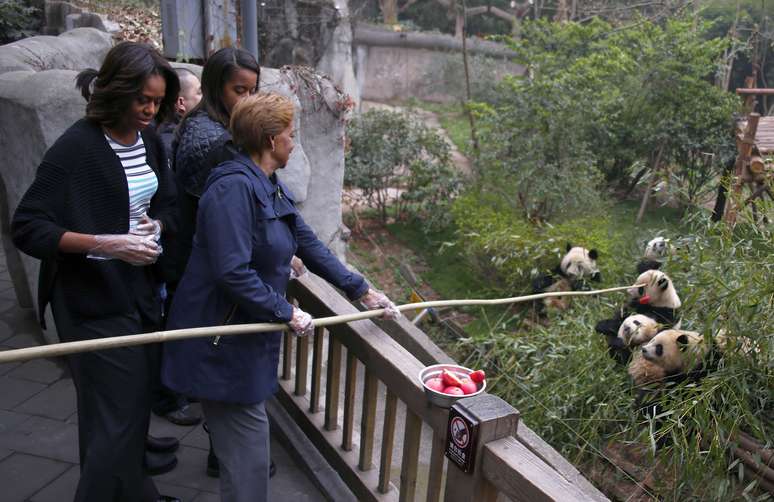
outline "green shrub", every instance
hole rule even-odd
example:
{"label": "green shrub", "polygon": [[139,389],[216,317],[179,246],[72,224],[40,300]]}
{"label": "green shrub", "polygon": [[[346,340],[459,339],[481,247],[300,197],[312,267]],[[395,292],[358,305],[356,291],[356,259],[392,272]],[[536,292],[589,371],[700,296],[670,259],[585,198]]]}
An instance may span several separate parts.
{"label": "green shrub", "polygon": [[0,0],[0,44],[12,42],[25,37],[32,36],[35,32],[39,24],[38,15],[39,11],[36,7],[29,6],[18,0]]}
{"label": "green shrub", "polygon": [[554,225],[550,224],[535,225],[523,219],[518,213],[499,210],[488,203],[485,195],[471,191],[457,198],[452,205],[451,211],[457,230],[455,244],[479,271],[499,284],[503,291],[528,291],[531,277],[550,271],[558,265],[569,243],[598,251],[600,255],[599,263],[603,277],[621,274],[619,255],[627,252],[629,235],[625,235],[618,230],[620,223],[612,221],[605,213],[581,215]]}
{"label": "green shrub", "polygon": [[360,189],[370,207],[377,210],[383,222],[387,219],[388,207],[392,206],[396,220],[410,215],[423,218],[429,229],[448,224],[449,220],[448,206],[459,190],[460,180],[452,164],[449,145],[434,131],[403,113],[374,109],[357,117],[350,122],[347,132],[350,143],[346,158],[345,185]]}

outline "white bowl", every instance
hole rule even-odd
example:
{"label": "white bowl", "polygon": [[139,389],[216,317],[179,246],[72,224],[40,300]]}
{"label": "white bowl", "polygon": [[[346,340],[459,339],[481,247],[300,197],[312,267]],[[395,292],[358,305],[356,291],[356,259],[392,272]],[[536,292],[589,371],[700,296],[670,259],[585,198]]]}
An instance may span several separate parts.
{"label": "white bowl", "polygon": [[449,408],[459,399],[471,397],[481,394],[486,389],[486,379],[482,382],[476,382],[477,390],[475,393],[457,396],[442,393],[429,388],[425,383],[429,378],[440,377],[443,370],[447,370],[455,374],[460,377],[468,377],[474,371],[462,366],[450,364],[436,364],[424,368],[419,374],[419,378],[428,399],[434,405],[444,408]]}

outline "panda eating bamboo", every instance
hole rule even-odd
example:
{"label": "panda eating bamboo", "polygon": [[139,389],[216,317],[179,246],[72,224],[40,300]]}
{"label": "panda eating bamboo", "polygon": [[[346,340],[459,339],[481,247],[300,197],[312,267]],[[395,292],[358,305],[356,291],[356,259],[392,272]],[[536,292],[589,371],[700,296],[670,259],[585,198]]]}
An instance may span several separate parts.
{"label": "panda eating bamboo", "polygon": [[[553,292],[575,291],[589,289],[586,283],[586,279],[597,282],[602,279],[597,264],[598,252],[594,249],[590,250],[567,243],[566,252],[559,264],[551,274],[543,274],[532,280],[532,290],[534,294]],[[568,306],[568,300],[559,296],[538,301],[533,304],[534,311],[539,318],[545,318],[547,309],[552,308],[559,310],[565,310]]]}

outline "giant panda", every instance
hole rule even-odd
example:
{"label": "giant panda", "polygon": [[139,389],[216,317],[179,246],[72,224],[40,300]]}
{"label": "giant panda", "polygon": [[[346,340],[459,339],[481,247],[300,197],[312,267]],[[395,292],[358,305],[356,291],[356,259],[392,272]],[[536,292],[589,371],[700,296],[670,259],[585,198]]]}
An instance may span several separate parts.
{"label": "giant panda", "polygon": [[706,355],[709,349],[702,335],[696,332],[676,329],[670,329],[657,334],[647,343],[641,346],[640,353],[632,358],[627,371],[637,386],[641,386],[656,382],[663,382],[668,378],[689,374],[702,366]]}
{"label": "giant panda", "polygon": [[669,240],[662,237],[656,237],[647,243],[642,259],[637,263],[637,273],[640,274],[648,270],[655,270],[660,269],[670,250]]}
{"label": "giant panda", "polygon": [[618,339],[625,345],[631,347],[643,345],[649,341],[659,332],[660,324],[650,317],[640,314],[633,314],[624,319],[618,331]]}
{"label": "giant panda", "polygon": [[[673,329],[663,331],[641,347],[640,352],[635,354],[628,366],[628,372],[637,388],[635,408],[654,422],[652,427],[656,430],[661,428],[662,405],[660,397],[666,385],[675,385],[686,380],[697,381],[715,368],[720,358],[719,344],[715,338],[711,343],[706,343],[703,336],[696,332]],[[663,434],[656,442],[657,447],[663,447],[670,439]]]}
{"label": "giant panda", "polygon": [[620,324],[616,337],[607,336],[608,349],[610,356],[620,364],[625,364],[630,359],[631,355],[632,349],[639,346],[653,338],[664,327],[652,318],[642,314],[632,314],[625,318]]}
{"label": "giant panda", "polygon": [[681,301],[675,289],[671,280],[665,273],[658,270],[648,270],[639,275],[633,287],[626,290],[631,298],[629,302],[617,310],[612,318],[599,321],[595,327],[595,331],[606,336],[609,352],[612,358],[622,364],[626,364],[631,356],[631,350],[628,344],[624,343],[623,337],[619,337],[619,331],[625,319],[631,315],[637,314],[645,316],[661,327],[666,328],[674,327],[677,322],[677,310],[681,305]]}
{"label": "giant panda", "polygon": [[[551,274],[543,274],[532,280],[532,293],[536,294],[549,292],[570,291],[588,289],[585,279],[597,282],[602,279],[597,264],[598,252],[594,249],[589,250],[568,243],[566,247],[566,253],[559,264]],[[564,311],[568,306],[567,300],[560,296],[533,302],[533,308],[538,317],[545,317],[546,308],[553,308]]]}

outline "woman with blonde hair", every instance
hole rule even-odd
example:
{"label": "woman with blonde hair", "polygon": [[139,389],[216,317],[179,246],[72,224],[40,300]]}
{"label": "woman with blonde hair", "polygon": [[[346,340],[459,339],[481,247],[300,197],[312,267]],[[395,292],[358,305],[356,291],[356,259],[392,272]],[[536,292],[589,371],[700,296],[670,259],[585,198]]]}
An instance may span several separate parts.
{"label": "woman with blonde hair", "polygon": [[[285,300],[291,259],[295,253],[309,269],[370,309],[387,308],[390,316],[398,315],[394,305],[385,295],[369,287],[363,277],[348,270],[315,235],[296,209],[293,196],[277,178],[276,171],[284,168],[294,146],[293,105],[288,98],[275,94],[259,94],[243,98],[234,106],[230,121],[232,139],[239,152],[234,159],[220,164],[209,176],[199,206],[191,256],[173,302],[168,325],[169,329],[260,322],[287,323],[295,336],[305,336],[313,331],[313,317]],[[165,385],[182,394],[199,398],[210,430],[214,448],[221,464],[221,498],[232,502],[268,500],[269,446],[268,423],[264,403],[277,389],[277,370],[282,332],[263,334],[191,339],[168,344],[164,354],[162,378]]]}

